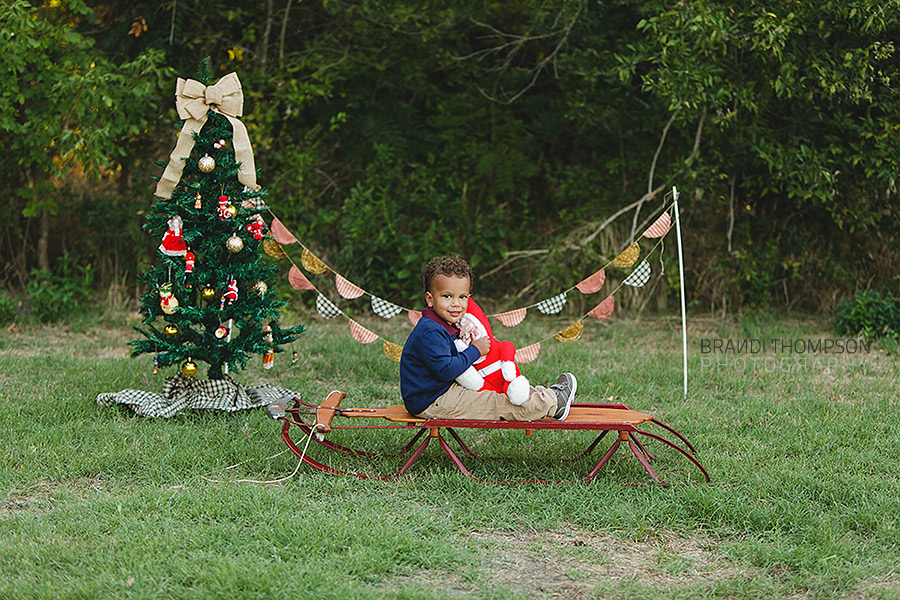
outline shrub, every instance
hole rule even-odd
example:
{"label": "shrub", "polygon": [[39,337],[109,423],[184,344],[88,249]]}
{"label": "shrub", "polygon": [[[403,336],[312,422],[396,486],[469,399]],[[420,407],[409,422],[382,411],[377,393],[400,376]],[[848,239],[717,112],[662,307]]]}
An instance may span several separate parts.
{"label": "shrub", "polygon": [[74,260],[67,252],[59,260],[52,273],[35,271],[26,288],[26,293],[35,318],[42,322],[54,322],[62,320],[74,314],[90,296],[94,281],[94,272],[90,265],[76,265]]}
{"label": "shrub", "polygon": [[862,333],[867,337],[872,338],[893,337],[900,334],[900,300],[889,294],[883,294],[875,290],[865,290],[856,293],[853,297],[843,300],[834,310],[834,325],[839,334],[852,335]]}

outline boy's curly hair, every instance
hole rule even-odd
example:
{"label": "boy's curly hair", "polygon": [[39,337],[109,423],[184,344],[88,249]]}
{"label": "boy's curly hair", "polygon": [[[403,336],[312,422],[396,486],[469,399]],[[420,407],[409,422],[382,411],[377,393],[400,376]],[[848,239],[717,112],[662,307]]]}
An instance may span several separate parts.
{"label": "boy's curly hair", "polygon": [[435,276],[440,275],[462,277],[468,278],[472,284],[474,277],[473,270],[467,261],[457,254],[451,254],[434,257],[428,261],[421,273],[423,287],[423,291],[427,292],[431,282]]}

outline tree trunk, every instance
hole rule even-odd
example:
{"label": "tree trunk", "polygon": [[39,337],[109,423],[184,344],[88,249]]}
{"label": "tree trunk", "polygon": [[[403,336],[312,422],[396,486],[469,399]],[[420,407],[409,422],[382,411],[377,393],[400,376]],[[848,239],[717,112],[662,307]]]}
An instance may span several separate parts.
{"label": "tree trunk", "polygon": [[45,209],[40,211],[40,234],[38,242],[38,254],[39,268],[42,272],[49,273],[50,269],[49,251],[48,250],[49,244],[50,212]]}

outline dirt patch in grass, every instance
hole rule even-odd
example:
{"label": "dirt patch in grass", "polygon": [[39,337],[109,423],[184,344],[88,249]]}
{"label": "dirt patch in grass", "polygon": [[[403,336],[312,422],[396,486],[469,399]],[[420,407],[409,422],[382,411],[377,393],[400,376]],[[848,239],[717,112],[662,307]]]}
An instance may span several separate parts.
{"label": "dirt patch in grass", "polygon": [[58,494],[62,491],[68,494],[74,493],[78,498],[88,498],[91,492],[98,492],[104,489],[102,480],[94,478],[80,478],[72,481],[56,482],[49,482],[43,481],[21,490],[13,490],[0,506],[0,518],[8,517],[23,512],[40,515],[48,513],[56,507]]}
{"label": "dirt patch in grass", "polygon": [[659,589],[677,588],[703,581],[710,583],[754,576],[750,570],[731,563],[717,551],[717,541],[705,536],[682,537],[672,534],[657,534],[633,539],[612,537],[608,534],[572,529],[545,532],[474,532],[473,537],[483,543],[493,556],[487,563],[485,575],[492,583],[502,585],[530,597],[565,598],[595,598],[599,589],[629,584]]}
{"label": "dirt patch in grass", "polygon": [[393,592],[404,586],[420,589],[439,589],[450,597],[464,597],[479,591],[488,598],[493,588],[507,589],[528,598],[559,598],[583,600],[619,595],[623,588],[648,588],[656,591],[653,596],[665,597],[666,591],[689,587],[702,588],[724,581],[749,579],[759,575],[760,571],[733,564],[717,550],[718,542],[711,537],[700,535],[684,537],[672,533],[647,535],[636,538],[615,537],[602,532],[592,532],[573,527],[553,531],[537,532],[474,532],[470,535],[483,550],[484,561],[462,572],[430,572],[391,580],[388,585]]}

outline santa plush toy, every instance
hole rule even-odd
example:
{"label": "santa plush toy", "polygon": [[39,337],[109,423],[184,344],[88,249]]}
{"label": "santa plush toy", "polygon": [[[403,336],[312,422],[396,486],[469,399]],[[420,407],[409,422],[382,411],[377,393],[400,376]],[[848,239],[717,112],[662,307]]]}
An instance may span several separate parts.
{"label": "santa plush toy", "polygon": [[456,380],[461,386],[474,391],[491,390],[506,394],[513,405],[522,405],[529,397],[530,383],[520,372],[515,360],[516,347],[509,341],[497,341],[494,337],[487,317],[475,301],[469,298],[467,312],[460,321],[459,326],[461,331],[460,338],[454,341],[458,350],[462,351],[474,341],[486,336],[491,339],[491,346],[488,353],[477,360],[461,375]]}

